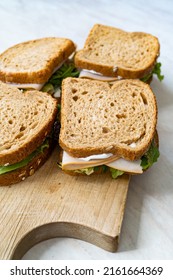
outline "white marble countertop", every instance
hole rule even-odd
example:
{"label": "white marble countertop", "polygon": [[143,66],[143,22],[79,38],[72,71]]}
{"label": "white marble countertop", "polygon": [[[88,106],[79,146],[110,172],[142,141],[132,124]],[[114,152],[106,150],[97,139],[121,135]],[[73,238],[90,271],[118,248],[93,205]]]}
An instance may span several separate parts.
{"label": "white marble countertop", "polygon": [[173,23],[173,1],[169,0],[154,0],[150,1],[146,0],[134,0],[130,1],[124,0],[87,0],[65,0],[40,0],[36,1],[32,0],[28,1],[22,0],[8,0],[4,1],[0,0],[0,20],[1,24],[0,35],[0,52],[13,45],[26,40],[49,36],[65,37],[70,38],[81,48],[91,27],[96,23],[100,23],[117,27],[129,31],[142,31],[150,33],[158,37],[161,45],[161,54],[159,59],[162,63],[162,71],[165,77],[164,81],[161,83],[155,78],[151,85],[156,95],[159,109],[158,118],[158,129],[160,140],[160,149],[161,155],[158,163],[153,166],[149,171],[140,176],[134,176],[131,180],[128,195],[119,248],[117,253],[110,253],[86,242],[69,238],[57,238],[40,243],[27,252],[23,259],[173,259],[173,54],[173,39],[172,35]]}

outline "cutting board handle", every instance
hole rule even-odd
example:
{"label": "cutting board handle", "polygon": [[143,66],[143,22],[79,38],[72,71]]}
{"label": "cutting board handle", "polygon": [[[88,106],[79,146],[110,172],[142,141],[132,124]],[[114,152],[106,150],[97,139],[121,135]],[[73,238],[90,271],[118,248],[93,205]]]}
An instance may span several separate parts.
{"label": "cutting board handle", "polygon": [[117,249],[119,236],[110,236],[106,235],[102,232],[96,231],[95,229],[87,227],[83,225],[66,222],[57,222],[55,223],[51,223],[40,226],[32,230],[24,235],[12,251],[11,260],[17,260],[21,259],[26,252],[35,245],[45,240],[57,237],[70,237],[79,239],[83,240],[100,247],[106,250],[114,253]]}
{"label": "cutting board handle", "polygon": [[112,179],[109,173],[98,174],[91,176],[70,176],[61,171],[57,166],[57,154],[56,150],[49,159],[35,174],[24,181],[11,187],[0,187],[0,194],[1,199],[0,208],[1,219],[0,228],[1,241],[0,252],[0,259],[21,259],[24,254],[32,247],[39,242],[52,238],[59,237],[68,237],[77,238],[94,244],[108,251],[115,252],[117,248],[124,212],[128,189],[130,176],[125,174],[116,180]]}

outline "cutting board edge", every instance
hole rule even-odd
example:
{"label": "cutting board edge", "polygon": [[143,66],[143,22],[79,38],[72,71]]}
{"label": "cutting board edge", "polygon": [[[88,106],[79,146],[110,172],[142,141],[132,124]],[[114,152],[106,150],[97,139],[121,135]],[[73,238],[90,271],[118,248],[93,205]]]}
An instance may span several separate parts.
{"label": "cutting board edge", "polygon": [[111,235],[104,232],[98,231],[97,229],[85,226],[85,225],[69,222],[65,222],[59,221],[61,222],[54,222],[38,226],[29,232],[23,235],[11,251],[11,254],[6,258],[13,260],[18,260],[22,258],[27,251],[37,244],[43,241],[53,238],[60,237],[64,237],[73,238],[88,242],[105,250],[111,252],[116,252],[118,247],[120,231],[121,227],[118,232]]}

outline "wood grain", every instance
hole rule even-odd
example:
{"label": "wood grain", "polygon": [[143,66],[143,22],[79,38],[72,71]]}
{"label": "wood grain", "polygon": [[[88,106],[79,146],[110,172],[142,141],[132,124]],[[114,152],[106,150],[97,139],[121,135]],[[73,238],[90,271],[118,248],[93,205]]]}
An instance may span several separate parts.
{"label": "wood grain", "polygon": [[19,259],[34,245],[41,241],[54,237],[62,236],[76,238],[87,241],[106,250],[113,252],[117,250],[118,243],[124,211],[130,177],[126,175],[119,179],[115,180],[111,179],[110,174],[105,174],[89,176],[71,176],[64,173],[57,167],[57,152],[56,149],[49,160],[32,176],[25,181],[10,187],[0,187],[0,214],[1,218],[0,231],[0,236],[2,241],[0,247],[0,259]]}

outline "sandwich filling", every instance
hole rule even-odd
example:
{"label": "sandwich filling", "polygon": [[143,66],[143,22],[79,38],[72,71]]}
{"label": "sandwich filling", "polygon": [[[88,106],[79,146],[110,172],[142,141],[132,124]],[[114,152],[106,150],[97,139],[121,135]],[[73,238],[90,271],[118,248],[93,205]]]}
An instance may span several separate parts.
{"label": "sandwich filling", "polygon": [[14,171],[15,170],[23,167],[29,164],[34,158],[40,154],[45,152],[45,149],[48,149],[50,145],[50,139],[47,137],[44,141],[41,146],[40,146],[34,151],[24,159],[22,161],[12,164],[11,165],[7,163],[3,166],[0,166],[0,175],[10,172]]}
{"label": "sandwich filling", "polygon": [[30,84],[32,83],[28,84],[21,84],[13,83],[5,82],[11,86],[13,86],[20,89],[30,89],[41,90],[41,88],[45,85],[43,84]]}
{"label": "sandwich filling", "polygon": [[145,170],[152,166],[154,162],[156,162],[159,156],[159,151],[156,144],[154,140],[153,140],[148,150],[141,158],[141,159],[133,161],[126,160],[122,158],[118,158],[116,155],[110,154],[106,154],[94,155],[83,158],[76,158],[70,155],[65,151],[63,151],[62,162],[59,166],[64,170],[71,171],[78,173],[82,173],[88,175],[92,174],[96,171],[101,167],[102,171],[105,171],[110,170],[112,177],[112,178],[116,178],[120,176],[125,173],[134,174],[142,174],[144,170]]}
{"label": "sandwich filling", "polygon": [[[115,82],[115,81],[123,79],[123,77],[119,76],[115,77],[111,77],[105,76],[100,73],[97,72],[93,70],[82,69],[79,76],[81,78],[86,78],[90,79],[103,81],[108,82]],[[148,82],[153,75],[156,75],[159,80],[161,81],[165,78],[164,77],[161,73],[161,63],[159,62],[157,62],[151,72],[146,75],[142,78],[140,80],[144,82]]]}
{"label": "sandwich filling", "polygon": [[65,60],[67,61],[64,61],[58,66],[53,71],[51,76],[47,82],[40,84],[32,84],[30,83],[26,84],[8,83],[9,85],[22,89],[35,89],[40,91],[47,92],[52,95],[56,98],[59,98],[61,94],[61,84],[63,79],[69,77],[77,77],[79,76],[79,72],[74,65],[70,60]]}
{"label": "sandwich filling", "polygon": [[41,90],[44,92],[47,92],[57,98],[61,96],[61,86],[63,79],[67,78],[68,77],[77,77],[79,76],[79,72],[72,61],[68,60],[57,70],[56,70],[46,83]]}
{"label": "sandwich filling", "polygon": [[91,78],[89,79],[104,81],[109,82],[113,82],[124,78],[120,77],[122,76],[112,77],[105,76],[100,73],[96,72],[92,70],[82,69],[84,70],[81,70],[79,77],[82,78]]}

